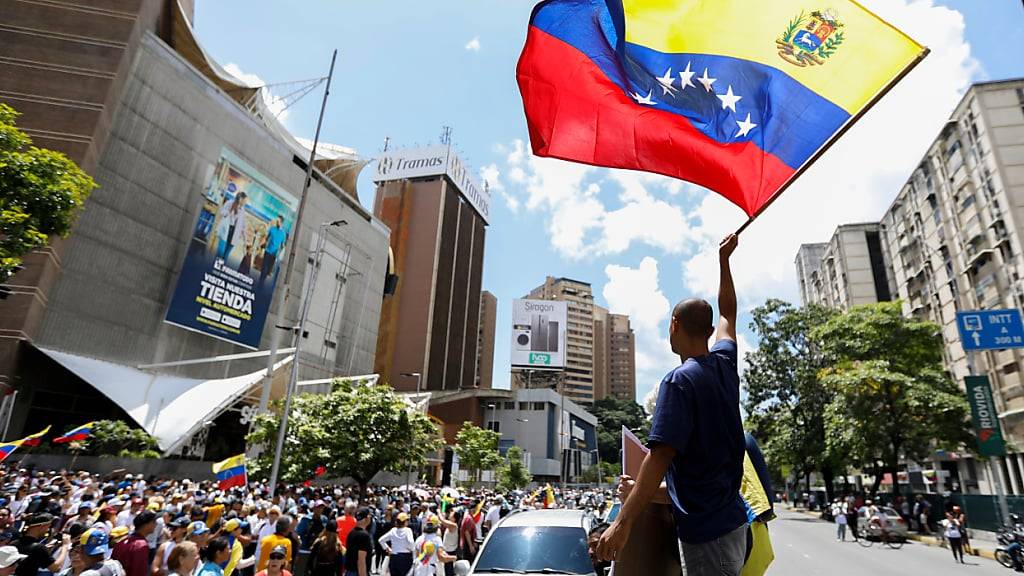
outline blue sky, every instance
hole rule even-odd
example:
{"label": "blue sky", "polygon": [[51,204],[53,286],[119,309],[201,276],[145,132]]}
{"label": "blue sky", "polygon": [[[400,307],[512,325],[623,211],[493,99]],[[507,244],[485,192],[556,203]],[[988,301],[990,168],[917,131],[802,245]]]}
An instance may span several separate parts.
{"label": "blue sky", "polygon": [[[450,125],[462,158],[487,175],[494,189],[483,285],[499,298],[495,369],[495,387],[507,387],[511,301],[543,281],[547,274],[592,282],[596,302],[633,316],[638,342],[638,401],[673,364],[664,336],[669,305],[693,294],[715,300],[714,247],[717,239],[743,221],[740,211],[707,191],[661,178],[533,159],[518,143],[528,139],[514,72],[533,2],[464,0],[400,1],[304,0],[300,3],[247,0],[199,0],[195,25],[202,44],[218,62],[273,84],[325,75],[332,48],[340,52],[321,139],[352,147],[370,158],[379,151],[386,136],[398,147],[437,143],[443,125]],[[933,54],[743,236],[736,259],[743,346],[757,345],[747,330],[747,310],[771,296],[796,299],[793,259],[799,242],[825,241],[839,223],[879,218],[970,81],[1024,76],[1024,11],[1019,0],[876,0],[863,2],[932,48]],[[312,137],[319,103],[319,92],[288,108],[283,122],[298,136]],[[366,169],[359,190],[364,205],[371,206],[373,191]]]}

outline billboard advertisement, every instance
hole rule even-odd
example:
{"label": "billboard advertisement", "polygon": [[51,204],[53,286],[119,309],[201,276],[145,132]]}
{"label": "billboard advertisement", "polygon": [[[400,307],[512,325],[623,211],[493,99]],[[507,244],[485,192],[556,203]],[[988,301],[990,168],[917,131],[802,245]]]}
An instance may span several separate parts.
{"label": "billboard advertisement", "polygon": [[513,367],[523,369],[557,370],[565,368],[566,345],[567,303],[562,301],[515,299],[513,303],[513,325],[511,363]]}
{"label": "billboard advertisement", "polygon": [[377,162],[377,169],[373,179],[375,183],[424,177],[446,175],[455,183],[457,188],[463,197],[480,215],[485,223],[489,223],[490,191],[478,185],[472,173],[448,145],[442,144],[413,149],[387,151],[382,153]]}
{"label": "billboard advertisement", "polygon": [[287,243],[293,232],[298,200],[229,151],[224,149],[207,186],[200,194],[201,207],[165,319],[169,323],[254,349],[258,346]]}

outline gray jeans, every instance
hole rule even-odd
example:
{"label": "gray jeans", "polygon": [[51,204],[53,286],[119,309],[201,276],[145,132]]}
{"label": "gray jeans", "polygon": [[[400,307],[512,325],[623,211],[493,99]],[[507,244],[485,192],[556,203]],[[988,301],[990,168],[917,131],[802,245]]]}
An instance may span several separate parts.
{"label": "gray jeans", "polygon": [[716,539],[698,544],[682,543],[682,550],[687,576],[739,576],[745,560],[748,540],[748,526],[744,524],[738,528]]}

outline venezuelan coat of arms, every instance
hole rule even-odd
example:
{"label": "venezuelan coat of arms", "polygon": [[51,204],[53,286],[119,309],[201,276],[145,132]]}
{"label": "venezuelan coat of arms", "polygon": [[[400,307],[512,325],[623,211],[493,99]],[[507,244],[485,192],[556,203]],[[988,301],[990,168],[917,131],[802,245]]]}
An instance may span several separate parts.
{"label": "venezuelan coat of arms", "polygon": [[783,34],[776,39],[779,56],[791,64],[802,67],[823,64],[839,50],[844,38],[843,24],[833,9],[816,10],[809,13],[801,12],[791,20]]}

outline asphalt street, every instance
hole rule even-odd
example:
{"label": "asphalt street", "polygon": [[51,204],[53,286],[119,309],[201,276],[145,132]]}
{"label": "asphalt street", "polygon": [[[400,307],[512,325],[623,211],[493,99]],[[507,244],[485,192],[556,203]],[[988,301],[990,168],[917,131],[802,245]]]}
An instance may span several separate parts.
{"label": "asphalt street", "polygon": [[893,550],[877,542],[870,548],[864,548],[851,540],[844,543],[836,541],[835,525],[799,513],[778,510],[779,518],[769,524],[776,557],[768,572],[769,576],[816,576],[959,575],[977,576],[996,575],[1008,576],[1015,573],[992,560],[979,557],[965,556],[965,565],[954,563],[951,552],[946,548],[933,547],[910,541],[900,550]]}

